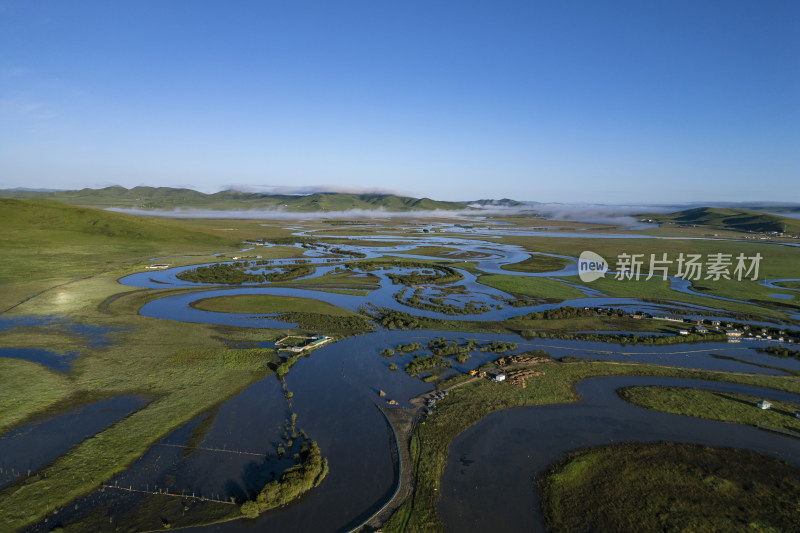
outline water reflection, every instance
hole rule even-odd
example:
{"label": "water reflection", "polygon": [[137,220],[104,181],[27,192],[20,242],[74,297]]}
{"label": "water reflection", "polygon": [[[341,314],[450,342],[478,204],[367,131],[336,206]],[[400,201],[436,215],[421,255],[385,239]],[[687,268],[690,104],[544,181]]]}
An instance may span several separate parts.
{"label": "water reflection", "polygon": [[628,441],[655,442],[663,440],[750,449],[800,465],[800,447],[795,439],[740,425],[651,411],[623,402],[615,392],[617,388],[634,385],[656,385],[696,387],[726,392],[748,394],[771,399],[798,402],[800,396],[756,387],[682,379],[631,377],[605,377],[590,379],[578,384],[576,390],[581,397],[580,403],[517,408],[492,413],[453,440],[441,484],[440,515],[448,531],[491,531],[496,532],[545,531],[534,480],[550,465],[567,453],[583,447],[605,445]]}
{"label": "water reflection", "polygon": [[35,472],[67,451],[73,446],[97,433],[106,427],[143,406],[146,400],[144,396],[132,395],[122,395],[71,409],[56,415],[45,417],[20,426],[0,436],[0,488],[14,481]]}

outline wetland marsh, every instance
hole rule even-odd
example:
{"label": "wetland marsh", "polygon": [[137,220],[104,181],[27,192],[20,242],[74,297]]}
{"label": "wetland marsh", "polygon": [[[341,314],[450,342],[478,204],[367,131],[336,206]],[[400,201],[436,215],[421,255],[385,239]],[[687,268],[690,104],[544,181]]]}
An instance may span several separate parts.
{"label": "wetland marsh", "polygon": [[[81,531],[88,527],[137,531],[188,526],[215,531],[242,531],[254,526],[295,531],[344,531],[381,526],[387,531],[461,530],[475,520],[500,520],[505,531],[544,527],[529,479],[571,450],[608,441],[585,438],[587,427],[617,431],[608,438],[649,441],[659,439],[735,445],[795,461],[788,437],[751,430],[722,430],[719,422],[670,415],[692,431],[642,432],[639,411],[584,393],[593,376],[622,374],[631,386],[651,383],[645,375],[736,383],[798,393],[799,362],[757,350],[798,333],[791,306],[770,285],[747,281],[733,293],[730,284],[693,291],[687,283],[615,282],[612,275],[591,285],[577,280],[576,249],[588,244],[605,254],[619,246],[677,250],[675,242],[639,234],[534,231],[511,224],[464,227],[441,222],[383,222],[367,237],[317,223],[295,224],[290,228],[238,221],[243,239],[260,239],[193,260],[185,246],[158,258],[169,266],[144,270],[149,260],[48,289],[8,305],[5,343],[0,350],[6,384],[1,420],[8,440],[18,432],[49,431],[37,416],[80,417],[88,432],[62,435],[53,451],[14,459],[0,505],[0,517],[12,530]],[[327,476],[295,502],[250,518],[242,505],[300,461],[302,444],[314,440],[327,464]],[[581,340],[581,335],[678,335],[684,321],[717,321],[775,333],[775,340],[743,340],[735,344],[703,339],[659,345]],[[563,409],[565,413],[592,412],[593,426],[561,426],[537,464],[510,458],[526,439],[519,429],[536,422],[505,426],[496,422],[515,415],[525,420]],[[784,285],[794,278],[795,249],[750,243],[765,255],[764,273]],[[81,398],[107,402],[120,395],[146,399],[119,418],[98,418]],[[508,357],[547,352],[553,361],[532,368],[498,366],[491,343],[513,345]],[[292,334],[333,337],[334,341],[299,355],[279,350],[274,341]],[[472,434],[500,439],[509,454],[501,459],[462,450]],[[453,485],[460,460],[491,493],[464,493]],[[696,240],[679,243],[697,251],[744,246],[731,241]],[[78,329],[49,328],[43,311],[60,310]],[[462,347],[421,364],[438,339]],[[498,483],[497,461],[514,465],[510,483]],[[490,383],[489,378],[503,372],[526,377],[512,383]],[[453,390],[429,408],[422,399],[437,390]],[[680,317],[680,324],[632,317],[641,314]],[[492,513],[478,512],[495,499],[509,502]],[[270,277],[269,272],[287,272],[302,265],[301,275]],[[565,310],[564,318],[546,318],[553,310]],[[697,437],[705,430],[717,436],[710,440]],[[65,346],[59,354],[42,346]],[[420,344],[412,350],[386,350]],[[468,375],[483,370],[487,379]]]}

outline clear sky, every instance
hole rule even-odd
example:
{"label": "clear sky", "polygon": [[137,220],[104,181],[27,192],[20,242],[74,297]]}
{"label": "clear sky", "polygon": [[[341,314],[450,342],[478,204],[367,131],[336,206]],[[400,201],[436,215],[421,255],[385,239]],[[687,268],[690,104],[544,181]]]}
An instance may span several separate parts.
{"label": "clear sky", "polygon": [[414,196],[457,200],[509,197],[521,200],[624,203],[635,202],[800,200],[800,2],[793,0],[538,0],[506,1],[434,0],[126,1],[0,0],[0,187],[74,188],[119,185],[187,186],[209,192],[233,186],[255,188],[331,185],[399,190]]}

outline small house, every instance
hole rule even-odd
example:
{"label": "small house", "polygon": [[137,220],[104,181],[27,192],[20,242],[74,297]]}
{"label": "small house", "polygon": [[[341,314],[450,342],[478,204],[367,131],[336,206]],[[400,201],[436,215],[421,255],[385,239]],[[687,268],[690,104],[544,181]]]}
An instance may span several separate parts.
{"label": "small house", "polygon": [[766,400],[762,400],[757,403],[757,407],[763,410],[767,410],[771,408],[772,404],[768,401]]}
{"label": "small house", "polygon": [[680,335],[688,336],[690,334],[689,330],[685,329],[680,329],[678,332],[679,336]]}
{"label": "small house", "polygon": [[493,381],[497,382],[501,382],[505,381],[506,377],[506,375],[504,374],[499,374],[494,377]]}
{"label": "small house", "polygon": [[741,338],[742,336],[742,332],[738,330],[732,329],[728,329],[730,330],[726,330],[726,333],[729,338]]}
{"label": "small house", "polygon": [[694,332],[703,334],[708,333],[708,329],[706,327],[702,326],[698,326],[694,327]]}
{"label": "small house", "polygon": [[329,339],[327,338],[321,338],[319,339],[313,340],[310,344],[311,347],[316,347],[321,345],[327,343]]}

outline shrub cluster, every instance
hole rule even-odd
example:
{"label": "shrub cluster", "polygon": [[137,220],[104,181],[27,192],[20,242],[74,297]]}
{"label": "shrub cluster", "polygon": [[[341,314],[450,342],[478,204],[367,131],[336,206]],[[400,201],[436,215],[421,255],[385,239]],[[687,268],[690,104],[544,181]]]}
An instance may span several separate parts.
{"label": "shrub cluster", "polygon": [[341,316],[334,316],[318,313],[291,312],[282,314],[274,318],[281,321],[298,323],[299,328],[303,329],[319,331],[346,330],[352,330],[359,331],[372,329],[372,326],[366,318],[359,315]]}
{"label": "shrub cluster", "polygon": [[303,445],[300,451],[300,462],[283,472],[279,480],[272,481],[263,488],[255,499],[244,502],[241,507],[241,511],[244,516],[254,518],[266,511],[289,504],[306,492],[318,486],[326,476],[328,472],[328,464],[327,459],[322,458],[318,444],[314,441]]}
{"label": "shrub cluster", "polygon": [[765,349],[758,351],[762,351],[772,356],[784,358],[792,358],[800,360],[800,349],[791,349],[780,346],[770,346]]}
{"label": "shrub cluster", "polygon": [[449,361],[438,355],[430,355],[432,356],[421,357],[417,357],[410,362],[405,366],[405,370],[409,375],[414,375],[424,371],[434,369],[438,367],[451,367],[452,363]]}

